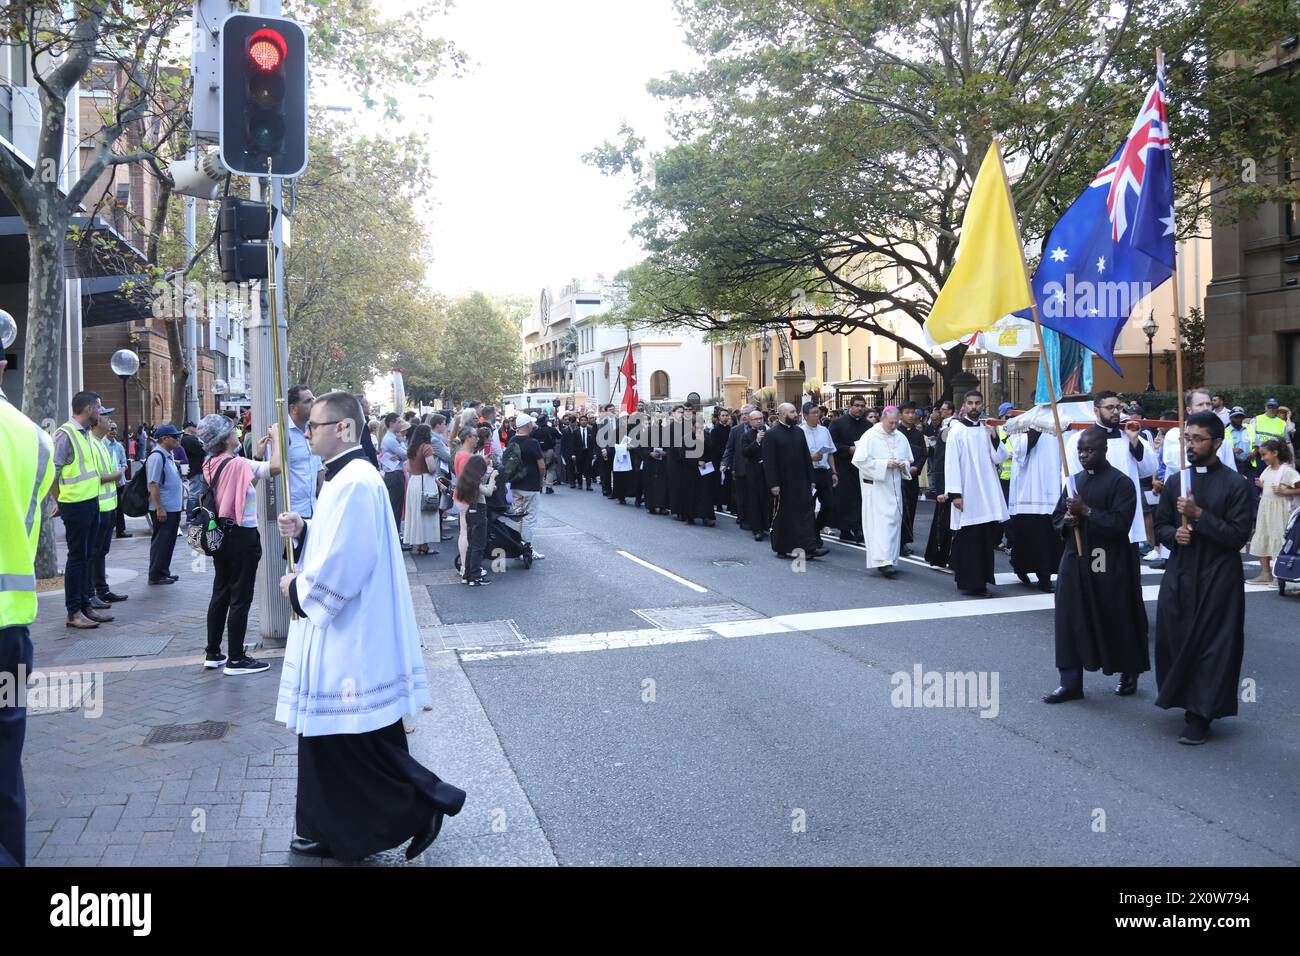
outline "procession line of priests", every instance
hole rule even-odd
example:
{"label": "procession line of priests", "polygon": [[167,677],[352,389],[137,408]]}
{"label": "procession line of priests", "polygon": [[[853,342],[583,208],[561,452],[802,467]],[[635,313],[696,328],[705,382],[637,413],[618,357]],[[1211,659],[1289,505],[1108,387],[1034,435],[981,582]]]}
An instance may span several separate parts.
{"label": "procession line of priests", "polygon": [[[851,461],[860,475],[861,485],[861,517],[866,549],[866,565],[867,569],[893,567],[899,559],[903,524],[904,502],[903,481],[915,481],[910,472],[913,456],[910,444],[903,432],[896,427],[897,410],[886,408],[881,419],[857,440]],[[890,462],[902,462],[904,467],[890,467]]]}

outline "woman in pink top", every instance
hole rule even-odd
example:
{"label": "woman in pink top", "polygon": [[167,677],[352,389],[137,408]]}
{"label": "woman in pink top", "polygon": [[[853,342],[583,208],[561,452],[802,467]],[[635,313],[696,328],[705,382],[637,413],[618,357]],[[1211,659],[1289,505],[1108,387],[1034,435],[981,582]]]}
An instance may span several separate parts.
{"label": "woman in pink top", "polygon": [[[255,461],[235,455],[239,445],[232,421],[224,416],[214,414],[203,417],[196,432],[207,453],[202,470],[204,479],[213,489],[219,518],[233,519],[235,525],[227,528],[221,550],[213,557],[215,576],[207,617],[207,642],[204,668],[223,668],[227,676],[264,672],[270,666],[246,656],[244,642],[261,550],[257,513],[256,483],[280,473],[279,447],[268,433],[257,444],[257,454],[262,455],[269,443],[273,448],[271,461]],[[228,656],[221,653],[222,633],[228,628]]]}

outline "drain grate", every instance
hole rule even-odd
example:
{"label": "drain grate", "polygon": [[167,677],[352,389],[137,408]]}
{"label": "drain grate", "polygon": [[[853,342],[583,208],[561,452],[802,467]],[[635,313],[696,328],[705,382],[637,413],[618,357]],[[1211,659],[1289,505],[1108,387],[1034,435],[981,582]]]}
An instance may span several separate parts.
{"label": "drain grate", "polygon": [[159,654],[173,638],[172,633],[136,637],[82,639],[70,646],[59,658],[59,663],[67,663],[108,658],[147,656]]}
{"label": "drain grate", "polygon": [[163,725],[154,727],[144,741],[145,746],[149,745],[221,740],[229,730],[229,724],[224,722],[204,721],[199,723],[178,725]]}
{"label": "drain grate", "polygon": [[667,630],[676,630],[694,628],[719,623],[758,619],[761,614],[736,603],[710,605],[692,605],[672,607],[641,609],[632,609],[635,613],[656,627]]}
{"label": "drain grate", "polygon": [[426,649],[438,650],[440,644],[442,650],[453,650],[463,648],[475,648],[499,645],[523,643],[525,639],[512,619],[466,624],[446,624],[434,627],[421,627],[421,635]]}
{"label": "drain grate", "polygon": [[732,568],[749,566],[749,562],[741,560],[724,559],[722,560],[716,560],[711,562],[714,566],[722,568]]}

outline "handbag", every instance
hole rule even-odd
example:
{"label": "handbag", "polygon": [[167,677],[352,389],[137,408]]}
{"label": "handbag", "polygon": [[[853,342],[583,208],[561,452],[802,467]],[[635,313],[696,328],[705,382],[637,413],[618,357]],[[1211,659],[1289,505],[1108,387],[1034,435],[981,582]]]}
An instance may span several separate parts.
{"label": "handbag", "polygon": [[422,480],[421,503],[421,512],[425,514],[432,514],[436,513],[440,510],[441,496],[435,483],[435,491],[431,492],[423,490],[426,486]]}

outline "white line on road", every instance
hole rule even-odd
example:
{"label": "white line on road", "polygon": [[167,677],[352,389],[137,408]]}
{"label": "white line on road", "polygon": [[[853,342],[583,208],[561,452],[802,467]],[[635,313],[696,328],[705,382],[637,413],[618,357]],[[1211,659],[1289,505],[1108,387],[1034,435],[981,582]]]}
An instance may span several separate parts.
{"label": "white line on road", "polygon": [[648,562],[624,550],[618,550],[618,554],[632,561],[690,588],[699,593],[708,593],[708,589],[703,587],[662,568]]}

